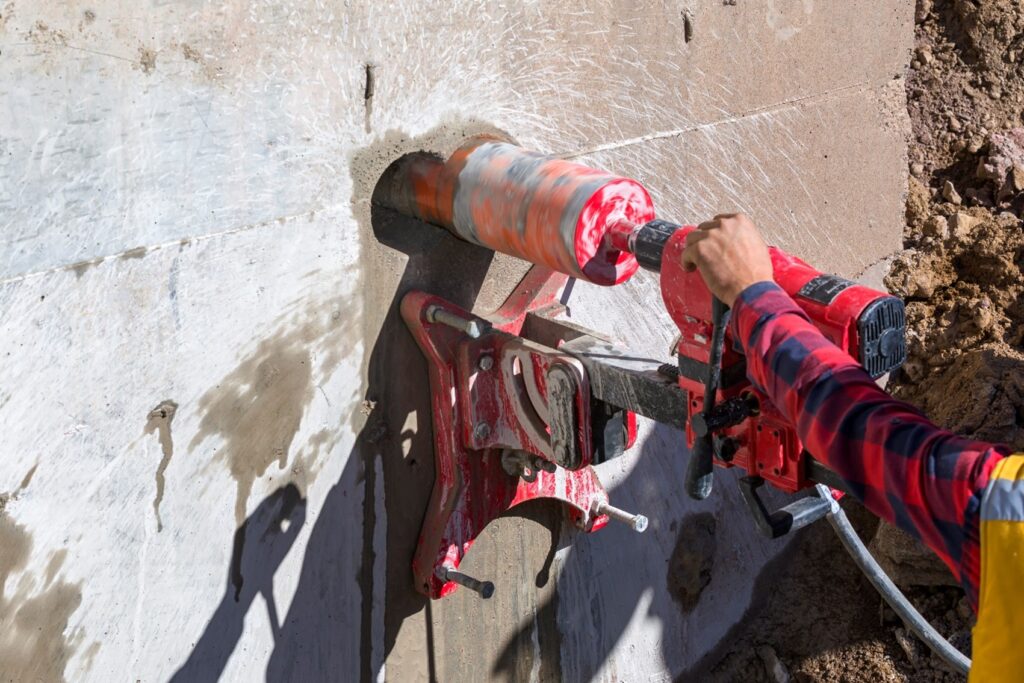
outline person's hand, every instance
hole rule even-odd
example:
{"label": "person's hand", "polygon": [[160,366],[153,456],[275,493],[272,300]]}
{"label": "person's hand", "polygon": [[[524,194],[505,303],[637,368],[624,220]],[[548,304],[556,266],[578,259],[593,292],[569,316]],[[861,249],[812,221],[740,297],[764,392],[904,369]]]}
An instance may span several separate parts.
{"label": "person's hand", "polygon": [[710,291],[731,308],[739,294],[754,283],[773,280],[773,268],[768,248],[756,226],[746,215],[738,214],[720,214],[710,221],[702,223],[687,236],[682,258],[684,268],[689,271],[699,270]]}

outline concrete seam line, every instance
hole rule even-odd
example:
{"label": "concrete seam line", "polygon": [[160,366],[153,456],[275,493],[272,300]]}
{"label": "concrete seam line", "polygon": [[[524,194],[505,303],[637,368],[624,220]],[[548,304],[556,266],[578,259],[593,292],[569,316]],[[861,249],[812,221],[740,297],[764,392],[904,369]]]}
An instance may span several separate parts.
{"label": "concrete seam line", "polygon": [[146,253],[186,243],[200,242],[249,231],[271,225],[278,225],[282,222],[290,222],[308,215],[312,211],[317,213],[334,208],[331,206],[321,206],[286,216],[280,216],[216,232],[193,236],[185,236],[174,240],[148,245],[137,246],[110,254],[98,256],[84,260],[0,279],[0,286],[19,282],[58,272],[70,270],[83,265],[97,265],[107,260],[118,258],[130,253],[142,251]]}
{"label": "concrete seam line", "polygon": [[31,42],[10,43],[3,46],[4,48],[29,47],[36,49],[44,53],[52,53],[54,48],[66,48],[71,50],[83,52],[132,63],[137,61],[129,57],[70,44],[65,41],[43,44]]}
{"label": "concrete seam line", "polygon": [[905,249],[900,248],[876,259],[862,268],[851,279],[857,280],[859,278],[863,277],[868,270],[888,260],[892,260],[901,254]]}
{"label": "concrete seam line", "polygon": [[726,118],[665,131],[656,132],[573,152],[556,153],[554,156],[566,159],[572,159],[596,153],[610,151],[651,141],[672,138],[689,133],[740,121],[744,119],[760,115],[773,113],[803,103],[829,99],[834,96],[851,92],[862,92],[868,90],[870,85],[869,81],[864,81],[813,94],[807,95],[749,110]]}

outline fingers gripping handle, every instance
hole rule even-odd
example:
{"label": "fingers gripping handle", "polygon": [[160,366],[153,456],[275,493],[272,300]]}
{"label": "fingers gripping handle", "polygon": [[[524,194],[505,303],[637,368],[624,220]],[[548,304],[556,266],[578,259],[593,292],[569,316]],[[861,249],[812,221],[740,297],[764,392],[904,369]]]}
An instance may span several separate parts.
{"label": "fingers gripping handle", "polygon": [[[729,310],[721,300],[712,296],[712,321],[713,327],[704,396],[703,412],[708,415],[714,408],[720,381],[725,329],[729,319]],[[695,440],[686,474],[685,483],[688,495],[693,499],[702,500],[709,496],[713,487],[713,435],[710,431]]]}

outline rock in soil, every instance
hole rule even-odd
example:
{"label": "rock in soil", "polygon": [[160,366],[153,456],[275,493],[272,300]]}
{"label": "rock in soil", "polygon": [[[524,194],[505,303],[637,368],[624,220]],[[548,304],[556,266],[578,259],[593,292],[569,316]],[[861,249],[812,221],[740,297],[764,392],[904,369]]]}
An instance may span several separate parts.
{"label": "rock in soil", "polygon": [[902,589],[923,586],[955,586],[959,585],[946,565],[919,541],[900,529],[888,523],[881,523],[868,549],[893,581]]}

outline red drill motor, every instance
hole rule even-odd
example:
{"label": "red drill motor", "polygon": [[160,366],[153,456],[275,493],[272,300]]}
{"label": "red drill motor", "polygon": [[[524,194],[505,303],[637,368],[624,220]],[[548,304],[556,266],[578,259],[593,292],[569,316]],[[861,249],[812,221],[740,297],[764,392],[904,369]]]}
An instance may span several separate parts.
{"label": "red drill motor", "polygon": [[[500,140],[476,137],[461,147],[446,161],[427,154],[411,155],[401,160],[379,187],[374,201],[447,229],[463,239],[602,286],[618,284],[632,276],[639,266],[659,273],[664,303],[679,329],[677,380],[686,397],[686,441],[693,451],[687,477],[687,493],[698,499],[710,494],[713,464],[745,469],[744,494],[766,532],[775,536],[802,525],[800,500],[784,514],[767,515],[755,491],[765,481],[786,492],[795,492],[818,482],[835,483],[834,477],[805,453],[793,426],[746,380],[744,359],[727,329],[728,310],[710,294],[699,273],[684,271],[681,258],[687,234],[696,228],[656,219],[651,197],[639,182],[526,150]],[[771,247],[775,281],[794,299],[825,336],[860,362],[874,378],[899,366],[905,360],[904,307],[899,299],[845,279],[821,273],[798,258]],[[621,407],[646,414],[634,405]]]}
{"label": "red drill motor", "polygon": [[[660,273],[663,301],[680,332],[678,347],[679,385],[687,392],[690,418],[687,429],[687,440],[694,453],[687,474],[687,492],[699,500],[710,494],[712,464],[741,467],[749,474],[745,482],[748,501],[764,480],[789,493],[811,486],[812,477],[796,430],[746,378],[745,360],[727,328],[727,310],[708,290],[698,271],[686,272],[681,259],[687,235],[696,228],[655,220],[635,227],[620,223],[612,227],[609,242],[635,255],[641,266]],[[804,261],[771,246],[774,281],[790,295],[827,338],[860,362],[873,378],[897,368],[906,358],[904,337],[905,315],[902,300],[843,278],[819,272]]]}

